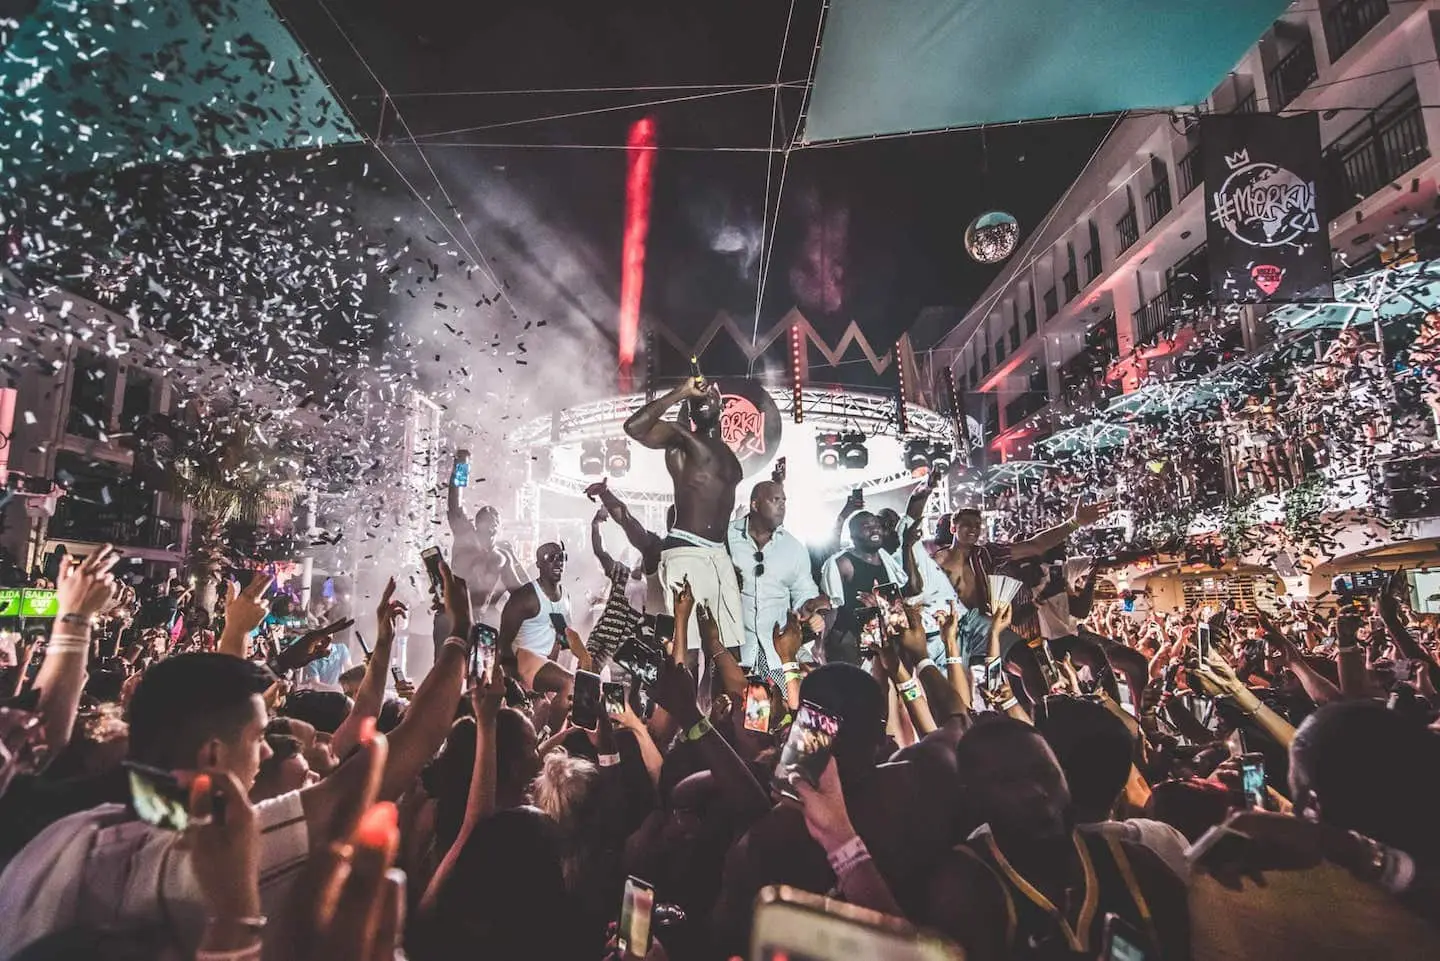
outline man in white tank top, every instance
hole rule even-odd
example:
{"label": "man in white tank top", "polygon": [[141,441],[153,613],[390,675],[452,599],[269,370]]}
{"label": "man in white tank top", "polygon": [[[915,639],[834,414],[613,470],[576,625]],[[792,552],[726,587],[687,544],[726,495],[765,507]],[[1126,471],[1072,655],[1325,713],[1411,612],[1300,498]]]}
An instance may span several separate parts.
{"label": "man in white tank top", "polygon": [[501,664],[528,689],[538,693],[556,695],[558,715],[553,715],[552,727],[557,729],[568,713],[574,684],[574,675],[554,661],[557,653],[567,645],[565,633],[571,621],[570,603],[562,585],[566,556],[563,545],[546,542],[536,551],[537,579],[512,591],[502,611],[498,645]]}

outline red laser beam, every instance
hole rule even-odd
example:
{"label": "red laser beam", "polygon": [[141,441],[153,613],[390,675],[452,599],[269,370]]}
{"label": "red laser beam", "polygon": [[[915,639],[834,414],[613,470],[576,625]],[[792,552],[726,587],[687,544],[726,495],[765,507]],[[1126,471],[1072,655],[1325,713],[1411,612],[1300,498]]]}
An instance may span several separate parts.
{"label": "red laser beam", "polygon": [[653,182],[653,173],[656,156],[656,125],[653,118],[645,117],[635,122],[630,128],[627,140],[627,170],[626,215],[623,245],[619,329],[618,357],[622,390],[628,392],[633,389],[632,370],[637,345]]}

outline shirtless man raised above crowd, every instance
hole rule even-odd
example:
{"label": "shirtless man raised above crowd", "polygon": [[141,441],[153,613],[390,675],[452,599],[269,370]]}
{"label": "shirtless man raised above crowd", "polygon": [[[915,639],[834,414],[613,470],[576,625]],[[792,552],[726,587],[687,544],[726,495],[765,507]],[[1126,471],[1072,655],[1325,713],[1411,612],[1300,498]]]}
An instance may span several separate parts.
{"label": "shirtless man raised above crowd", "polygon": [[[467,517],[461,503],[460,487],[454,483],[455,476],[452,472],[447,501],[447,517],[454,539],[451,568],[469,584],[474,620],[492,622],[500,601],[507,592],[512,592],[528,582],[526,572],[508,544],[496,543],[501,521],[497,508],[488,505],[480,507],[472,519]],[[469,451],[461,450],[456,453],[456,465],[469,463]]]}
{"label": "shirtless man raised above crowd", "polygon": [[[725,646],[738,649],[743,639],[739,585],[725,542],[733,511],[737,486],[744,475],[737,456],[719,435],[723,401],[716,384],[705,385],[693,376],[662,397],[643,406],[623,425],[627,435],[647,448],[661,450],[674,485],[675,521],[661,545],[658,573],[661,585],[675,586],[688,577],[697,605],[707,605],[718,624]],[[665,421],[664,414],[681,401],[686,404],[678,421]],[[691,630],[692,646],[699,645],[699,630]],[[672,598],[669,590],[663,592],[668,606]]]}

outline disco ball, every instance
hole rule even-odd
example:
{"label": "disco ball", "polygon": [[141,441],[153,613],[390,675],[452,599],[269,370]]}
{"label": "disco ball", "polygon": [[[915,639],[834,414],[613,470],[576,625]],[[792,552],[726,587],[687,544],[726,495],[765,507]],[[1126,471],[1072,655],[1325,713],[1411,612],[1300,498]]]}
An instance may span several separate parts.
{"label": "disco ball", "polygon": [[979,263],[992,264],[1003,261],[1015,251],[1019,236],[1019,225],[1016,219],[1008,213],[1000,211],[990,211],[977,216],[966,229],[964,240],[967,251],[971,257]]}

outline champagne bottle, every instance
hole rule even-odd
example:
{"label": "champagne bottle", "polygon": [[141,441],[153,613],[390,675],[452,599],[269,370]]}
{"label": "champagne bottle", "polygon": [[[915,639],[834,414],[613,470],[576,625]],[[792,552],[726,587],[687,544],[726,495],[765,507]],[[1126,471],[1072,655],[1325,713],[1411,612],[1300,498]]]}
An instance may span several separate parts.
{"label": "champagne bottle", "polygon": [[708,385],[700,369],[697,356],[692,355],[690,359],[690,375],[696,388],[702,390],[706,389]]}

